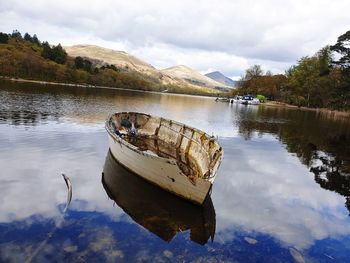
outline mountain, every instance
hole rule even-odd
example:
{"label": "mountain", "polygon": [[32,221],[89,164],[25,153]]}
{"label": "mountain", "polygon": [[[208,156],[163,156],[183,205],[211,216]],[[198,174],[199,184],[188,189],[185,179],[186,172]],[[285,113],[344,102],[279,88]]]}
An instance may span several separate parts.
{"label": "mountain", "polygon": [[112,64],[121,69],[129,70],[133,70],[138,72],[147,73],[158,73],[156,69],[151,65],[134,56],[131,55],[123,51],[118,51],[114,50],[93,45],[74,45],[72,46],[65,46],[64,48],[69,56],[74,57],[81,56],[79,57],[89,58],[93,62],[99,66],[101,66],[104,64]]}
{"label": "mountain", "polygon": [[[219,90],[216,86],[221,84],[209,79],[214,83],[208,84],[207,80],[203,81],[203,78],[208,78],[185,66],[188,74],[182,74],[183,79],[171,74],[171,70],[162,72],[151,65],[134,56],[122,51],[117,51],[92,45],[77,45],[64,47],[51,45],[45,41],[22,38],[20,34],[15,35],[5,34],[1,33],[3,37],[0,41],[0,78],[19,79],[52,83],[57,83],[70,85],[99,86],[105,87],[138,90],[201,95],[210,95],[217,94]],[[83,57],[84,59],[76,59],[76,57]]]}
{"label": "mountain", "polygon": [[[217,89],[216,86],[223,86],[222,84],[216,83],[210,79],[191,69],[186,67],[188,72],[186,76],[187,79],[191,79],[193,81],[187,81],[170,71],[164,70],[166,71],[159,70],[138,58],[123,51],[118,51],[93,45],[75,45],[71,46],[65,46],[64,48],[70,57],[75,57],[79,56],[89,60],[97,67],[100,67],[107,64],[113,65],[125,72],[137,72],[149,76],[154,80],[164,85],[170,85],[177,86],[179,93],[181,88],[185,94],[191,89],[193,94],[197,92],[212,93],[216,93]],[[206,78],[206,81],[197,81],[198,78]],[[209,86],[208,80],[212,82]],[[196,78],[192,75],[198,76]]]}
{"label": "mountain", "polygon": [[214,90],[227,90],[228,86],[213,80],[186,66],[181,65],[161,70],[158,70],[154,67],[138,58],[123,51],[118,51],[93,45],[76,45],[72,46],[66,46],[64,47],[69,56],[74,57],[80,56],[88,59],[93,62],[95,66],[102,66],[106,64],[111,64],[116,66],[117,68],[128,71],[136,71],[140,73],[145,74],[159,80],[162,84],[169,84],[181,86],[185,85],[195,89],[209,88]]}
{"label": "mountain", "polygon": [[227,77],[220,72],[218,71],[214,71],[216,72],[211,72],[204,75],[218,82],[228,86],[234,87],[236,83],[237,82]]}
{"label": "mountain", "polygon": [[184,65],[180,65],[172,67],[161,70],[161,74],[162,73],[167,76],[171,77],[178,80],[182,80],[192,85],[208,87],[220,90],[226,90],[229,88],[228,85],[223,84],[203,75],[196,71]]}

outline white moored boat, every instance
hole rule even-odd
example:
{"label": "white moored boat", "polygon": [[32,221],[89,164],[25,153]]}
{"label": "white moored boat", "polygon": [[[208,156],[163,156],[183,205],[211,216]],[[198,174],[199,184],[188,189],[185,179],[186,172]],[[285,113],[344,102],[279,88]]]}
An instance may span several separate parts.
{"label": "white moored boat", "polygon": [[131,112],[119,112],[111,115],[106,122],[106,129],[108,133],[111,153],[118,162],[136,174],[168,191],[198,204],[202,204],[206,198],[210,191],[223,156],[223,150],[216,140],[202,131],[174,121],[141,113]]}

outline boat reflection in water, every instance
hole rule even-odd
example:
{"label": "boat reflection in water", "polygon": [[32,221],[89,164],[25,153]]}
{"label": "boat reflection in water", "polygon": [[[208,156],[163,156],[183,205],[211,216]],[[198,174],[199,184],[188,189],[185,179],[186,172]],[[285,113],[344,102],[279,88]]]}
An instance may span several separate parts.
{"label": "boat reflection in water", "polygon": [[202,206],[195,205],[161,189],[153,185],[126,169],[115,160],[109,151],[107,155],[102,175],[102,183],[109,197],[131,217],[135,221],[164,240],[170,242],[178,231],[179,232],[190,230],[190,239],[195,242],[202,245],[206,244],[210,237],[213,242],[215,232],[216,222],[215,212],[210,195],[205,201]]}

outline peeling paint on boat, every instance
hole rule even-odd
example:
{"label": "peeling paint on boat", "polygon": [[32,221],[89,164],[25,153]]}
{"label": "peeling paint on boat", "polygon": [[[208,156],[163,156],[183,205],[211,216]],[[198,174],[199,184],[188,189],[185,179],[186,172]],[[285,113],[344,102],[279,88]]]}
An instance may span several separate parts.
{"label": "peeling paint on boat", "polygon": [[[147,180],[173,193],[198,204],[202,204],[212,186],[214,181],[223,156],[223,151],[221,147],[214,137],[210,136],[202,131],[174,121],[141,113],[131,112],[119,112],[111,115],[106,122],[106,129],[109,136],[110,148],[113,155],[119,162],[130,170]],[[137,134],[131,134],[131,128],[135,132],[137,127]],[[129,127],[125,127],[122,122],[129,123]]]}

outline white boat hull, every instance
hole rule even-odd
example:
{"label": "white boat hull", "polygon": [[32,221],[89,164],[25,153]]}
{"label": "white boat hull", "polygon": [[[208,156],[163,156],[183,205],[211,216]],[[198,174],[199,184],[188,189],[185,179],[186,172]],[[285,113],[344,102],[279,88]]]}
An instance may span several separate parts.
{"label": "white boat hull", "polygon": [[126,145],[122,139],[113,137],[109,133],[109,139],[110,149],[112,154],[116,160],[128,169],[150,182],[157,185],[166,190],[191,201],[198,204],[202,204],[204,201],[210,190],[212,185],[210,181],[205,180],[198,178],[194,184],[182,173],[175,161],[146,154],[135,149],[133,149]]}
{"label": "white boat hull", "polygon": [[248,101],[248,104],[253,105],[259,105],[260,103],[260,101],[259,100],[255,98],[255,99]]}
{"label": "white boat hull", "polygon": [[[172,193],[198,204],[203,204],[207,196],[210,191],[223,155],[223,150],[214,138],[211,137],[199,130],[174,121],[161,118],[140,113],[128,112],[112,114],[106,123],[106,129],[108,133],[110,149],[113,156],[119,163],[131,171],[148,181]],[[136,133],[130,134],[131,130]]]}

